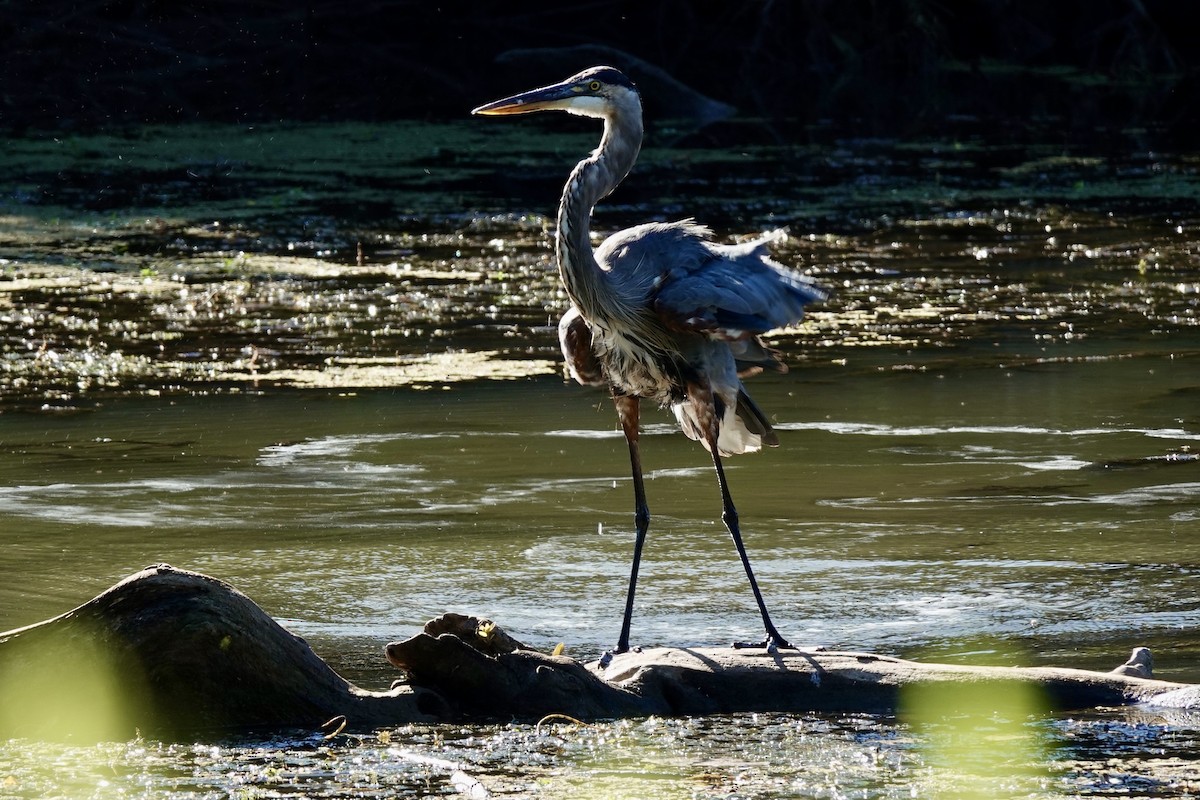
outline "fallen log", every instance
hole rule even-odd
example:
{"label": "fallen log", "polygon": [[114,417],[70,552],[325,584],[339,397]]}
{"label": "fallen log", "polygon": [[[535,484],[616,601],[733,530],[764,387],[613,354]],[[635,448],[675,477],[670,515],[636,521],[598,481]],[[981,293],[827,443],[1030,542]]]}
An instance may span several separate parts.
{"label": "fallen log", "polygon": [[801,712],[894,713],[900,705],[902,690],[917,684],[1006,688],[1018,683],[1035,687],[1044,696],[1043,708],[1064,710],[1146,703],[1199,687],[1152,679],[1149,649],[1138,648],[1128,662],[1108,673],[1076,669],[974,666],[925,663],[874,654],[854,652],[717,648],[658,648],[633,651],[615,656],[606,667],[595,661],[588,665],[506,644],[500,647],[489,642],[495,635],[490,621],[448,614],[427,624],[425,633],[386,646],[387,659],[410,675],[412,683],[434,690],[463,715],[532,718],[560,712],[580,719],[638,715],[692,716],[744,712]]}
{"label": "fallen log", "polygon": [[658,648],[618,655],[606,668],[530,649],[487,620],[450,613],[428,623],[420,634],[385,646],[388,661],[403,670],[404,677],[388,692],[369,692],[349,683],[241,592],[214,578],[157,564],[138,573],[70,612],[38,624],[0,634],[0,737],[122,739],[136,734],[201,738],[268,729],[317,729],[334,716],[356,730],[418,722],[538,719],[549,714],[566,714],[583,720],[650,715],[695,715],[757,711],[895,712],[904,686],[1024,685],[1037,687],[1055,708],[1142,704],[1149,707],[1200,708],[1200,686],[1153,680],[1148,651],[1139,648],[1130,662],[1109,673],[1069,669],[980,667],[922,663],[867,653],[740,650],[725,648]]}

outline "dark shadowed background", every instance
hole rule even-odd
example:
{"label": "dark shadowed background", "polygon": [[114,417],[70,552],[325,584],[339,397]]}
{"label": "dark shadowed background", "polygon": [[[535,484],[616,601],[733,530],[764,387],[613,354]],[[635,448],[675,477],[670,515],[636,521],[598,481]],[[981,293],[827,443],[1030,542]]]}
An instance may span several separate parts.
{"label": "dark shadowed background", "polygon": [[957,125],[1036,125],[1078,140],[1146,127],[1156,135],[1187,139],[1196,123],[1200,3],[1165,0],[887,0],[701,3],[610,0],[568,3],[395,1],[348,4],[337,0],[241,2],[237,0],[179,3],[162,0],[51,0],[0,4],[0,126],[18,132],[28,127],[73,129],[156,121],[376,120],[453,117],[500,93],[557,79],[577,66],[605,58],[652,82],[652,66],[745,115],[872,135],[929,135]]}

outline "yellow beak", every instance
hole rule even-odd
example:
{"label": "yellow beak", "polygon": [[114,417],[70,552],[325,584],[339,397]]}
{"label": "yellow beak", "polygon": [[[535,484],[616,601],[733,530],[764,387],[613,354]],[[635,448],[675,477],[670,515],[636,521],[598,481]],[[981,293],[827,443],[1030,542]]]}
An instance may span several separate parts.
{"label": "yellow beak", "polygon": [[525,92],[489,103],[473,109],[471,113],[477,115],[499,115],[522,114],[548,110],[565,110],[571,105],[571,101],[579,96],[574,83],[560,83]]}

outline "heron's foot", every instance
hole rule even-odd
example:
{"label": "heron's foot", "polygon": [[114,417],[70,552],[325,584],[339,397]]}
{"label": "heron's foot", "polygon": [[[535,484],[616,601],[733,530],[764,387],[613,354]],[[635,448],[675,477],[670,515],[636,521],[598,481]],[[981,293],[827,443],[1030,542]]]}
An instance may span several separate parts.
{"label": "heron's foot", "polygon": [[735,649],[764,649],[770,652],[774,652],[780,649],[798,649],[777,633],[769,634],[760,642],[748,642],[736,641],[731,645]]}
{"label": "heron's foot", "polygon": [[619,647],[604,652],[599,659],[599,665],[601,669],[607,668],[615,656],[628,652],[642,652],[640,647],[617,646]]}

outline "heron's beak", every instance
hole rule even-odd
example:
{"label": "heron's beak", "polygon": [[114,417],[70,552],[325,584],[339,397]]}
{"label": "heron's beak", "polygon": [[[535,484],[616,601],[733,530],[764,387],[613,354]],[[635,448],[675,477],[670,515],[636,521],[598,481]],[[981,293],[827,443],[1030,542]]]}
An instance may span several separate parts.
{"label": "heron's beak", "polygon": [[561,83],[532,90],[486,104],[474,109],[471,113],[477,115],[499,115],[522,114],[548,110],[566,110],[570,108],[572,100],[579,96],[572,83]]}

